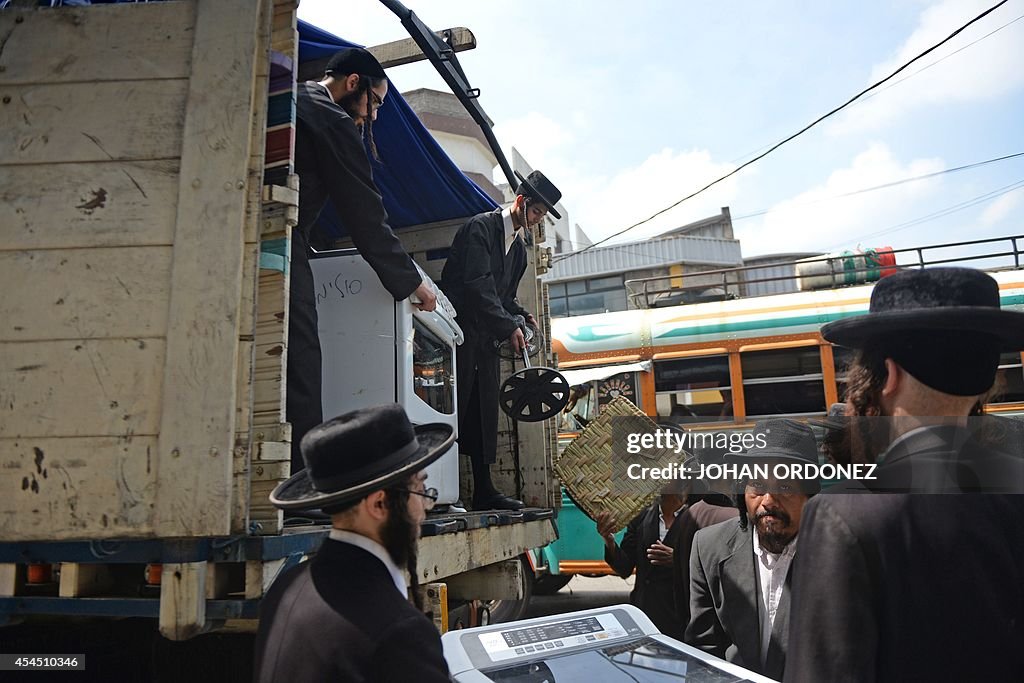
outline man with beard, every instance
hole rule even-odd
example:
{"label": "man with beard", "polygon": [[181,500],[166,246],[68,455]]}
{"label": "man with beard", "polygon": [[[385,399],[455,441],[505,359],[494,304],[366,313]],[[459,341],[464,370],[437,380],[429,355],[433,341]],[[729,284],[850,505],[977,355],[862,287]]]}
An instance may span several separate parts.
{"label": "man with beard", "polygon": [[[289,570],[274,582],[261,604],[255,663],[255,680],[261,683],[289,681],[450,681],[437,630],[422,612],[417,588],[416,547],[421,523],[438,495],[435,489],[425,489],[425,468],[448,450],[454,439],[452,427],[442,424],[412,426],[400,405],[393,404],[350,412],[309,430],[300,447],[307,467],[274,489],[270,500],[280,508],[303,510],[319,508],[332,517],[330,536],[311,560]],[[405,571],[409,575],[414,606],[409,601]]]}
{"label": "man with beard", "polygon": [[832,322],[821,329],[825,340],[860,350],[848,374],[847,411],[873,435],[885,433],[889,444],[880,457],[875,480],[843,485],[846,495],[819,495],[805,510],[800,554],[794,566],[793,616],[785,681],[1017,680],[1024,669],[1024,528],[1019,519],[1020,497],[996,493],[969,496],[958,492],[999,489],[1021,493],[1021,432],[986,423],[981,430],[968,428],[968,415],[977,415],[996,377],[1001,352],[1024,349],[1024,313],[1001,310],[998,283],[983,272],[964,268],[936,268],[901,272],[879,282],[872,292],[868,314]]}
{"label": "man with beard", "polygon": [[716,656],[772,678],[781,679],[786,663],[791,587],[790,566],[796,553],[804,503],[818,491],[816,481],[775,479],[775,465],[818,464],[818,455],[814,434],[808,426],[789,420],[774,419],[759,423],[753,431],[755,446],[737,459],[741,465],[760,466],[769,474],[745,479],[743,493],[736,496],[740,522],[727,521],[699,531],[695,535],[690,556],[690,620],[684,641]]}
{"label": "man with beard", "polygon": [[437,298],[389,226],[381,196],[373,180],[364,145],[364,136],[372,154],[376,155],[372,126],[387,96],[388,84],[383,68],[369,52],[359,47],[339,51],[329,60],[324,78],[318,82],[309,81],[297,84],[295,166],[300,182],[298,226],[292,232],[291,250],[286,413],[293,430],[291,462],[293,474],[303,465],[299,445],[305,433],[323,420],[321,399],[322,365],[313,277],[308,258],[315,222],[330,197],[361,256],[369,263],[387,290],[397,301],[415,295],[422,310],[434,310]]}
{"label": "man with beard", "polygon": [[513,353],[518,355],[525,346],[524,335],[515,318],[520,315],[531,327],[537,327],[536,319],[517,301],[516,295],[519,283],[526,269],[527,255],[523,233],[540,223],[549,212],[557,218],[561,217],[554,207],[561,197],[560,191],[538,170],[524,178],[517,173],[521,182],[513,203],[507,208],[476,215],[460,228],[454,239],[450,253],[442,272],[442,287],[458,313],[458,321],[465,334],[465,342],[457,348],[457,373],[459,424],[459,452],[469,456],[472,465],[474,509],[521,509],[523,502],[498,492],[491,480],[490,465],[496,461],[498,423],[499,361],[493,343],[507,340]]}

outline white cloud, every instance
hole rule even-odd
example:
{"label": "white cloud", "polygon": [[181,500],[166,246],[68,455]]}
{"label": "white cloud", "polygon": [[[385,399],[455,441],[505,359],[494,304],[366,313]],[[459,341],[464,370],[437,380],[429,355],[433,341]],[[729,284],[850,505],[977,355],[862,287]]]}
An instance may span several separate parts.
{"label": "white cloud", "polygon": [[[707,150],[678,151],[665,147],[638,165],[623,169],[610,178],[598,177],[591,179],[588,191],[580,197],[599,197],[600,201],[576,207],[578,222],[593,239],[600,239],[649,217],[731,170],[733,166],[727,163],[714,161]],[[730,204],[737,194],[737,181],[730,179],[617,238],[615,242],[643,239],[706,217],[719,214],[721,208]]]}
{"label": "white cloud", "polygon": [[[571,157],[571,147],[587,136],[588,120],[581,114],[568,117],[573,122],[571,128],[537,112],[530,112],[521,118],[498,124],[495,131],[508,156],[513,145],[532,167],[543,170],[561,190],[572,223],[578,223],[592,239],[598,240],[648,217],[731,170],[733,165],[714,161],[707,150],[677,151],[667,147],[649,156],[639,164],[621,169],[611,176],[601,174]],[[736,197],[736,180],[730,179],[628,233],[616,241],[637,240],[719,213],[722,206],[727,206]],[[500,170],[495,170],[495,182],[505,182]]]}
{"label": "white cloud", "polygon": [[[849,166],[833,171],[824,183],[776,205],[759,221],[738,221],[734,230],[742,242],[744,256],[794,251],[819,251],[838,246],[855,247],[860,238],[905,220],[907,207],[917,207],[918,213],[926,199],[935,195],[942,182],[940,178],[927,179],[871,192],[836,198],[835,196],[874,186],[943,170],[946,163],[940,159],[917,159],[905,164],[896,159],[885,144],[875,143],[854,158]],[[883,244],[887,235],[873,236],[864,246],[878,246]]]}
{"label": "white cloud", "polygon": [[[964,47],[1013,20],[1017,9],[1011,4],[997,10],[969,28],[945,45],[916,63],[864,99],[848,108],[828,129],[830,133],[841,134],[874,129],[911,114],[921,114],[921,109],[960,102],[989,100],[1021,88],[1024,84],[1024,24],[1024,20],[1013,23],[972,45]],[[990,0],[945,0],[924,10],[914,31],[889,59],[874,66],[868,83],[874,83],[943,38],[991,5]],[[947,56],[944,60],[927,69],[922,68]],[[912,74],[905,82],[891,85]]]}
{"label": "white cloud", "polygon": [[[533,168],[544,169],[548,175],[554,174],[554,170],[549,170],[556,159],[562,158],[565,148],[574,142],[574,133],[561,123],[539,112],[531,111],[522,117],[497,123],[494,128],[494,132],[507,158],[511,158],[511,148],[516,147]],[[496,180],[505,181],[499,170],[495,175]]]}
{"label": "white cloud", "polygon": [[[581,163],[573,162],[567,150],[576,138],[575,130],[570,130],[537,113],[532,113],[521,119],[498,126],[495,132],[505,144],[516,147],[532,167],[543,170],[563,192],[563,204],[570,210],[572,223],[577,223],[595,241],[649,217],[732,169],[730,164],[713,161],[707,150],[676,151],[668,147],[651,155],[638,165],[629,166],[610,176],[601,174]],[[642,239],[717,213],[736,196],[736,180],[730,179],[692,200],[686,202],[614,241],[622,241]],[[503,178],[498,170],[495,175],[496,181]]]}
{"label": "white cloud", "polygon": [[995,225],[999,223],[1004,219],[1019,205],[1024,197],[1024,188],[1018,188],[1018,189],[999,197],[994,203],[987,207],[981,215],[979,221],[982,225],[989,226]]}

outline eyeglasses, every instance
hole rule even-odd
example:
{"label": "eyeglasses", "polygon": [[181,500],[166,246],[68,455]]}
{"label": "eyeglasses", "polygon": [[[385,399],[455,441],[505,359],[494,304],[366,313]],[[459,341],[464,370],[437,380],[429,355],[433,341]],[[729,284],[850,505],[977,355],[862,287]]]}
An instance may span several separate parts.
{"label": "eyeglasses", "polygon": [[382,107],[384,103],[384,99],[380,96],[375,92],[375,91],[371,90],[369,91],[372,96],[374,108],[378,108]]}
{"label": "eyeglasses", "polygon": [[439,496],[439,491],[435,488],[429,488],[422,491],[418,491],[407,489],[394,489],[397,491],[419,496],[425,499],[423,502],[424,508],[429,511],[434,507]]}

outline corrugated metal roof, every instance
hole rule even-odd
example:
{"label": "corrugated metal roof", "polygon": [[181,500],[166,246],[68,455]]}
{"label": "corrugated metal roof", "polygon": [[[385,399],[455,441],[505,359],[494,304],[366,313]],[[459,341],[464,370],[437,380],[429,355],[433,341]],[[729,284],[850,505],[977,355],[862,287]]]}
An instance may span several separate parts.
{"label": "corrugated metal roof", "polygon": [[[744,266],[764,266],[744,272],[743,278],[747,280],[746,291],[747,296],[761,296],[794,292],[799,291],[792,262],[804,258],[811,258],[823,256],[820,252],[791,252],[787,253],[768,254],[744,259]],[[777,278],[790,278],[785,280],[774,280],[766,282],[750,282],[754,280]]]}
{"label": "corrugated metal roof", "polygon": [[[755,268],[744,273],[744,277],[747,281],[747,296],[762,296],[800,291],[796,283],[794,265],[772,264],[763,267]],[[790,278],[782,280],[771,280],[771,278]],[[750,282],[757,280],[770,280],[765,282]]]}
{"label": "corrugated metal roof", "polygon": [[549,283],[662,267],[681,263],[706,265],[710,268],[737,266],[743,264],[739,240],[688,236],[684,235],[666,238],[599,247],[583,251],[568,258],[555,257],[557,261],[543,279]]}

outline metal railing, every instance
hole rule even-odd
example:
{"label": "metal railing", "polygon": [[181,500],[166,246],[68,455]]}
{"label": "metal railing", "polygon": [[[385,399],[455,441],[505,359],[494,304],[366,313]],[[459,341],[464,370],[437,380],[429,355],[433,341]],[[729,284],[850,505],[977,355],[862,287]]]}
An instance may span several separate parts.
{"label": "metal railing", "polygon": [[[920,268],[958,263],[962,264],[994,259],[1008,259],[1001,265],[988,265],[988,269],[1020,269],[1023,255],[1024,234],[1011,236],[878,251],[874,254],[892,254],[897,261],[893,266],[876,262],[853,268],[844,267],[842,262],[851,258],[864,258],[870,252],[847,252],[814,258],[775,262],[738,267],[630,279],[625,281],[627,295],[635,307],[645,308],[764,295],[749,293],[752,285],[780,282],[791,282],[795,285],[789,291],[800,291],[804,289],[822,289],[823,287],[800,287],[800,280],[830,278],[830,288],[868,283],[879,279],[880,271],[892,269]],[[928,258],[925,253],[945,249],[973,247],[978,245],[993,245],[994,251],[946,258]],[[791,266],[792,274],[755,278],[746,277],[750,272]],[[827,268],[819,272],[798,274],[797,265],[813,264],[823,263]],[[699,278],[700,284],[673,286],[673,281],[691,281]],[[912,259],[901,263],[899,255],[913,255]],[[1001,250],[995,246],[1001,243],[1005,245]]]}

